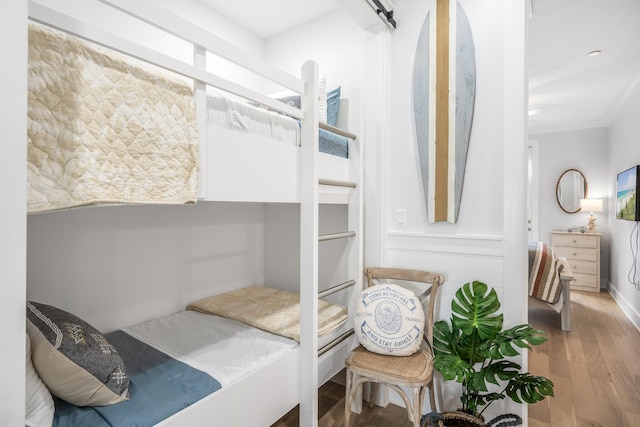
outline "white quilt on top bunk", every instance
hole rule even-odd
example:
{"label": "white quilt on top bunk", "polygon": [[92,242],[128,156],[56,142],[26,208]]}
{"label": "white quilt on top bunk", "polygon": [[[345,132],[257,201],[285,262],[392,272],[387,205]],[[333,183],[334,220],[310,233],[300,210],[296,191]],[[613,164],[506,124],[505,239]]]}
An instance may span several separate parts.
{"label": "white quilt on top bunk", "polygon": [[28,212],[32,213],[102,203],[153,203],[174,204],[195,203],[197,197],[198,151],[195,108],[192,89],[189,84],[157,69],[64,33],[36,24],[30,24],[29,36],[28,149]]}

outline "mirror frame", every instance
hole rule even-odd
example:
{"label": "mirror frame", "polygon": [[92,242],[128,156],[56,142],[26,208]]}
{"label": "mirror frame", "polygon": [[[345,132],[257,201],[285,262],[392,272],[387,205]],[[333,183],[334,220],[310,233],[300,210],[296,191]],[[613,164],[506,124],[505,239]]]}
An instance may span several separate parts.
{"label": "mirror frame", "polygon": [[575,172],[579,173],[583,180],[585,193],[583,198],[588,198],[588,184],[586,179],[584,175],[581,171],[574,168],[572,168],[564,171],[558,179],[556,185],[556,199],[558,204],[562,210],[566,213],[573,214],[581,211],[581,207],[574,211],[570,211],[564,208],[561,203],[558,192],[561,180],[567,173],[571,172]]}

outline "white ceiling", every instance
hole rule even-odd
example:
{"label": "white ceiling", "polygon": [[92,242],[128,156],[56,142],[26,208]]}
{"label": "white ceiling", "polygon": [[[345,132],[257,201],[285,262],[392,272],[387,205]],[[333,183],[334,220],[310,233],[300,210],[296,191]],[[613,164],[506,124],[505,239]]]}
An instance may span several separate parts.
{"label": "white ceiling", "polygon": [[[640,77],[640,0],[533,0],[533,14],[530,25],[529,74],[529,99],[530,109],[544,107],[545,112],[529,117],[530,133],[537,133],[603,126],[608,125],[632,87]],[[335,0],[200,0],[218,12],[252,31],[264,39],[295,27],[338,8]],[[592,50],[602,50],[602,55],[595,57],[586,56]],[[398,15],[398,26],[402,25],[402,16]]]}
{"label": "white ceiling", "polygon": [[333,0],[226,0],[199,0],[214,10],[251,31],[262,38],[268,38],[293,28],[332,11],[338,7]]}
{"label": "white ceiling", "polygon": [[[544,107],[548,111],[530,117],[530,133],[537,133],[608,125],[640,75],[640,0],[533,0],[533,16],[530,23],[529,75],[529,109]],[[593,58],[586,55],[593,50],[601,50],[602,54]]]}

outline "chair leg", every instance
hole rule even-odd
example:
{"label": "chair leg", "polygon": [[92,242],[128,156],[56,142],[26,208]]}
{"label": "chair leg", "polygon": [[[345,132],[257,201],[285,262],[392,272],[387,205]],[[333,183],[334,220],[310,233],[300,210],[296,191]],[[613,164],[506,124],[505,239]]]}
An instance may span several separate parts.
{"label": "chair leg", "polygon": [[375,393],[376,383],[374,382],[370,382],[369,385],[370,389],[369,396],[369,408],[373,408],[374,407]]}
{"label": "chair leg", "polygon": [[431,405],[430,412],[437,412],[436,403],[435,397],[434,382],[431,382],[428,386],[429,391],[430,407]]}
{"label": "chair leg", "polygon": [[421,412],[422,404],[421,400],[421,395],[424,396],[421,392],[421,387],[413,387],[413,404],[411,410],[412,415],[413,427],[420,427]]}
{"label": "chair leg", "polygon": [[351,389],[352,387],[352,373],[347,367],[346,374],[345,400],[345,420],[344,427],[350,427],[350,421],[352,401]]}

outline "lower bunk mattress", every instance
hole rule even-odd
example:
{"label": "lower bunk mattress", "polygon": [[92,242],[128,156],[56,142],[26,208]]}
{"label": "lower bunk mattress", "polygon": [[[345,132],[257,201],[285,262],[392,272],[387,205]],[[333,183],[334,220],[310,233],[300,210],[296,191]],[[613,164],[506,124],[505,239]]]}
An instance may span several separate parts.
{"label": "lower bunk mattress", "polygon": [[231,319],[190,311],[183,311],[126,328],[106,335],[110,343],[116,348],[123,360],[130,382],[129,387],[130,399],[121,403],[98,407],[77,407],[59,399],[55,399],[56,410],[53,426],[65,427],[70,426],[152,426],[167,418],[219,389],[226,387],[286,354],[298,345],[294,340],[263,331]]}

